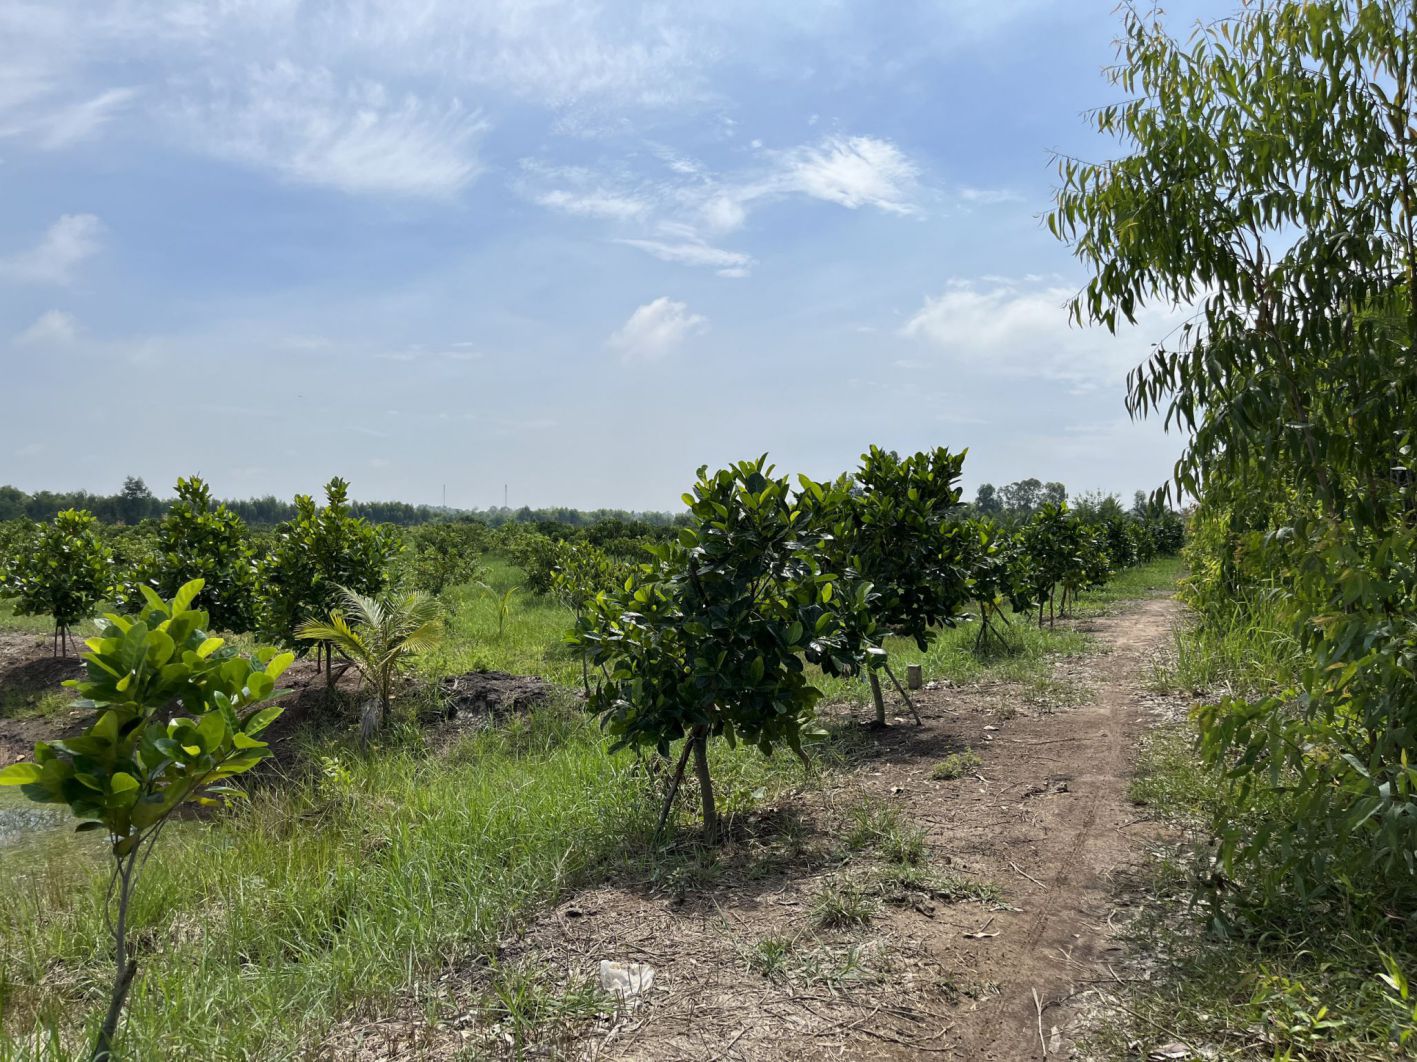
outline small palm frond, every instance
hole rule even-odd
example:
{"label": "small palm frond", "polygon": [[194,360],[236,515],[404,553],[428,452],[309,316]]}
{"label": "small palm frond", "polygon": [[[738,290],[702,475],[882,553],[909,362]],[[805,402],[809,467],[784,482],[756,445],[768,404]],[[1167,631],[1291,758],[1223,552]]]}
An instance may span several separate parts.
{"label": "small palm frond", "polygon": [[444,628],[442,606],[429,594],[418,592],[396,597],[363,595],[343,587],[343,608],[333,610],[326,621],[312,621],[302,624],[295,633],[303,640],[328,642],[341,652],[380,693],[379,699],[365,703],[361,728],[366,738],[380,725],[388,709],[393,682],[405,657],[431,649],[441,642]]}

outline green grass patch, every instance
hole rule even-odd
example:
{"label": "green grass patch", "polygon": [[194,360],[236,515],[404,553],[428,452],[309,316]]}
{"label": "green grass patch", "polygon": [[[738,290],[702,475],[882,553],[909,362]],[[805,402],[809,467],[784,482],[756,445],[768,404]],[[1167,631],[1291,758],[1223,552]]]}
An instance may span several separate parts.
{"label": "green grass patch", "polygon": [[1150,683],[1162,692],[1205,693],[1225,688],[1241,696],[1261,696],[1275,691],[1287,684],[1302,665],[1303,653],[1293,631],[1275,603],[1261,595],[1232,602],[1190,622],[1176,630],[1174,649],[1168,660],[1156,668]]}
{"label": "green grass patch", "polygon": [[972,773],[983,764],[981,757],[972,750],[967,749],[960,752],[948,755],[932,770],[931,776],[934,780],[943,781],[956,780]]}
{"label": "green grass patch", "polygon": [[1282,910],[1245,911],[1222,922],[1208,917],[1207,907],[1191,908],[1198,875],[1209,875],[1205,823],[1228,813],[1229,802],[1223,780],[1197,760],[1188,728],[1176,726],[1155,730],[1142,754],[1130,795],[1153,814],[1185,832],[1188,842],[1162,850],[1160,860],[1130,888],[1150,898],[1128,930],[1133,948],[1147,957],[1151,975],[1102,988],[1112,1001],[1108,1019],[1087,1044],[1096,1057],[1128,1057],[1133,1044],[1183,1043],[1201,1057],[1247,1060],[1289,1059],[1352,1062],[1407,1057],[1417,1045],[1417,1010],[1401,985],[1417,972],[1417,948],[1408,918],[1399,913],[1349,908],[1307,909],[1301,920]]}
{"label": "green grass patch", "polygon": [[[316,749],[326,767],[305,781],[255,793],[249,807],[206,824],[184,824],[171,831],[144,872],[134,913],[140,964],[123,1040],[126,1058],[269,1058],[298,1056],[341,1016],[369,1011],[446,965],[495,954],[496,945],[540,908],[580,884],[618,874],[643,874],[657,859],[651,841],[656,801],[632,755],[610,755],[596,724],[564,706],[537,712],[513,740],[503,727],[471,735],[447,758],[433,757],[412,732],[394,733],[368,756],[345,744]],[[16,1043],[35,1029],[58,1028],[77,1046],[102,1004],[112,965],[101,913],[103,866],[100,857],[44,859],[29,847],[0,853],[0,954],[0,1054],[24,1055]],[[726,794],[771,793],[803,782],[802,768],[790,757],[763,758],[752,750],[714,746],[715,775]]]}
{"label": "green grass patch", "polygon": [[[47,635],[52,635],[54,630],[53,620],[47,616],[29,616],[21,615],[16,612],[16,600],[7,598],[0,598],[0,630]],[[82,624],[76,628],[80,633],[87,628]]]}

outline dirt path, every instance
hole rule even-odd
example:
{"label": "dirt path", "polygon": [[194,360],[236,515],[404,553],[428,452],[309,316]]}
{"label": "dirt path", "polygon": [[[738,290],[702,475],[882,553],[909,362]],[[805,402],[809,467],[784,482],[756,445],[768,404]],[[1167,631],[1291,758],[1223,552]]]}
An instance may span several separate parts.
{"label": "dirt path", "polygon": [[[826,788],[797,793],[748,817],[720,856],[657,868],[651,879],[625,881],[576,894],[501,947],[497,965],[530,978],[544,995],[539,1022],[519,1028],[511,1017],[489,1030],[483,1017],[492,975],[483,963],[448,972],[428,994],[442,998],[444,1018],[429,1025],[426,1008],[409,1005],[343,1026],[325,1045],[329,1058],[386,1059],[477,1057],[525,1057],[710,1062],[805,1059],[957,1059],[996,1062],[1072,1058],[1092,986],[1108,981],[1122,953],[1109,927],[1115,876],[1142,862],[1151,828],[1126,799],[1137,742],[1160,698],[1143,690],[1151,660],[1168,645],[1178,605],[1155,597],[1086,624],[1101,651],[1055,664],[1054,704],[1007,684],[925,690],[918,704],[925,723],[862,733],[853,766]],[[638,1005],[615,1015],[557,1014],[594,975],[602,958],[645,962],[655,967],[655,985]],[[887,810],[895,821],[923,829],[927,858],[915,869],[935,884],[905,882],[885,846],[852,849],[844,841],[863,807]],[[938,780],[933,771],[947,755],[969,749],[982,761],[959,779]],[[824,925],[822,903],[832,897],[858,898],[863,919]]]}
{"label": "dirt path", "polygon": [[1068,1056],[1079,989],[1111,977],[1107,960],[1117,947],[1108,928],[1114,873],[1144,858],[1142,842],[1148,829],[1127,797],[1136,743],[1147,723],[1147,700],[1141,688],[1153,655],[1168,643],[1177,608],[1172,600],[1153,599],[1094,624],[1109,653],[1087,659],[1094,700],[1078,709],[1011,722],[993,743],[984,770],[989,782],[972,795],[974,807],[960,805],[951,812],[966,821],[983,814],[993,796],[1004,809],[1012,800],[1020,814],[978,844],[977,856],[1004,880],[1013,875],[1007,897],[1021,910],[1003,913],[993,925],[1001,935],[975,950],[980,970],[1001,986],[998,995],[971,1013],[962,1015],[951,1039],[963,1058],[1006,1060]]}

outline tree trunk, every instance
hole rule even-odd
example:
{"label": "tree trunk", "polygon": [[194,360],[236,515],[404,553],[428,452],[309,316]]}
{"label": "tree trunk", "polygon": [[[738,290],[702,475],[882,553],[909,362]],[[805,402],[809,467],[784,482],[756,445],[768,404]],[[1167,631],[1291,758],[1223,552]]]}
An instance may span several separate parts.
{"label": "tree trunk", "polygon": [[127,916],[136,869],[138,849],[135,845],[134,850],[120,861],[120,887],[117,918],[114,928],[116,975],[110,998],[110,1004],[97,1038],[90,1062],[108,1062],[112,1057],[112,1046],[126,1001],[137,969],[137,963],[128,957],[126,939]]}
{"label": "tree trunk", "polygon": [[704,839],[706,844],[716,844],[720,836],[720,825],[707,755],[708,728],[700,727],[693,733],[695,769],[701,792],[704,823]]}
{"label": "tree trunk", "polygon": [[868,678],[876,714],[875,723],[879,728],[887,726],[883,695],[878,675],[875,669],[868,669]]}

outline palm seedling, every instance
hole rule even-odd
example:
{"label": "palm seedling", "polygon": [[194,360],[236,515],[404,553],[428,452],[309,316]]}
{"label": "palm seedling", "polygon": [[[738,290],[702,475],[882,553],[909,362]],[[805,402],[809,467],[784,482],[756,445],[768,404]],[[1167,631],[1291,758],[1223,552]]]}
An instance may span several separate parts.
{"label": "palm seedling", "polygon": [[361,719],[361,735],[365,741],[381,726],[392,704],[394,682],[413,656],[439,645],[443,635],[442,608],[433,596],[417,591],[403,595],[366,596],[342,587],[344,603],[330,612],[327,620],[311,620],[297,627],[296,636],[304,641],[326,642],[348,659],[374,691],[365,701]]}

